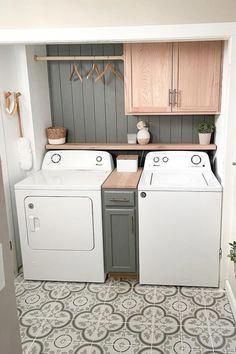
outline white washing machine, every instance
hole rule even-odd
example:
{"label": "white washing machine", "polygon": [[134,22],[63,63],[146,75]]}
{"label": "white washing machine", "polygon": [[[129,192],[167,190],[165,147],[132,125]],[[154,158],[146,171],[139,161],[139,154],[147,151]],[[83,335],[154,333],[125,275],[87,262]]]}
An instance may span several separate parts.
{"label": "white washing machine", "polygon": [[140,283],[149,284],[193,286],[204,286],[217,287],[219,283],[219,266],[220,250],[221,216],[222,187],[212,172],[208,155],[203,152],[177,151],[164,151],[162,152],[152,152],[147,154],[143,173],[138,186],[139,194],[139,245]]}
{"label": "white washing machine", "polygon": [[42,169],[31,176],[16,184],[15,189],[20,236],[25,279],[44,280],[69,281],[105,282],[103,254],[102,215],[101,196],[101,187],[113,168],[112,156],[108,153],[97,151],[48,151],[44,158]]}

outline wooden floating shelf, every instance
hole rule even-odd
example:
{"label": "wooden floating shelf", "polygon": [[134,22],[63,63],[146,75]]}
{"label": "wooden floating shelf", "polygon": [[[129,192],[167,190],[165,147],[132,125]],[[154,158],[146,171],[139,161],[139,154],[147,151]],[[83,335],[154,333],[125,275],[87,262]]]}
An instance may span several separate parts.
{"label": "wooden floating shelf", "polygon": [[47,150],[139,150],[143,151],[143,150],[147,151],[162,150],[190,150],[213,151],[217,149],[217,146],[214,144],[205,145],[195,144],[149,144],[145,145],[133,144],[111,143],[67,143],[60,145],[55,145],[47,144],[46,147]]}

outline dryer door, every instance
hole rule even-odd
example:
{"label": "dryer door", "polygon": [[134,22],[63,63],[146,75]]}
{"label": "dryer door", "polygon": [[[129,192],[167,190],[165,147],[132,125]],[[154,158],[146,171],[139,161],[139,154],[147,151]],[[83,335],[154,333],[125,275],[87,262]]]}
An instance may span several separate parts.
{"label": "dryer door", "polygon": [[25,209],[27,225],[28,238],[28,242],[31,249],[40,250],[92,250],[94,247],[93,210],[92,200],[87,197],[39,196],[32,196],[25,199]]}

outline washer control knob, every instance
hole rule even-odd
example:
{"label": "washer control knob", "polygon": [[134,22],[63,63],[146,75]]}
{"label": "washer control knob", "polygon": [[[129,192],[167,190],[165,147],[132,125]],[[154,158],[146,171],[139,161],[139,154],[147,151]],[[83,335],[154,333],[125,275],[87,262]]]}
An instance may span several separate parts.
{"label": "washer control knob", "polygon": [[193,155],[191,158],[191,162],[195,165],[199,165],[200,164],[202,159],[201,158],[199,155]]}
{"label": "washer control knob", "polygon": [[162,161],[166,163],[167,163],[169,159],[167,158],[169,157],[163,157]]}
{"label": "washer control knob", "polygon": [[51,161],[54,163],[59,163],[61,159],[61,155],[57,153],[53,154],[51,157]]}
{"label": "washer control knob", "polygon": [[153,158],[154,163],[158,163],[159,161],[159,156],[158,158],[157,156]]}
{"label": "washer control knob", "polygon": [[141,192],[140,194],[141,198],[145,198],[146,197],[146,193],[145,192]]}
{"label": "washer control knob", "polygon": [[34,209],[34,204],[33,203],[29,203],[28,205],[29,209]]}
{"label": "washer control knob", "polygon": [[101,162],[102,161],[102,157],[101,156],[97,156],[96,159],[97,162]]}

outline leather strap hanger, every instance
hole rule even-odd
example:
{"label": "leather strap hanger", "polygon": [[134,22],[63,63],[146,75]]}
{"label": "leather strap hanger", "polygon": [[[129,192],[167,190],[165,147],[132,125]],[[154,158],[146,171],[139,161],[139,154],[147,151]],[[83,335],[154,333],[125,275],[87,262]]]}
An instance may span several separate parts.
{"label": "leather strap hanger", "polygon": [[[23,137],[23,133],[21,117],[20,109],[19,98],[21,95],[21,93],[19,92],[11,92],[9,91],[4,93],[5,103],[5,107],[6,111],[10,116],[14,116],[17,113],[18,120],[19,134],[20,137]],[[13,96],[13,100],[11,100],[10,96]]]}
{"label": "leather strap hanger", "polygon": [[[6,112],[10,115],[14,115],[16,113],[17,109],[17,105],[15,97],[15,93],[13,93],[9,91],[4,93],[5,102],[5,106]],[[14,98],[12,101],[10,97],[12,96],[12,94]]]}

